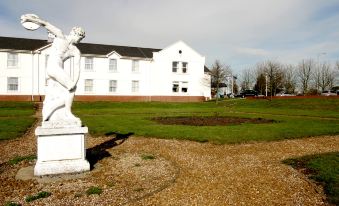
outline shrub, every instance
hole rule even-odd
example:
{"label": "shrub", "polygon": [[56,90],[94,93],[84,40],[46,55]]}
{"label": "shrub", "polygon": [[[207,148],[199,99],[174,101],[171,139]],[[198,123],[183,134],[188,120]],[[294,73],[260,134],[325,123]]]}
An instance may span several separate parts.
{"label": "shrub", "polygon": [[98,187],[92,186],[86,191],[87,196],[88,195],[96,194],[100,195],[102,193],[102,189]]}
{"label": "shrub", "polygon": [[151,160],[155,159],[155,156],[151,155],[144,154],[140,157],[144,160]]}
{"label": "shrub", "polygon": [[10,201],[8,202],[7,202],[3,205],[6,206],[21,206],[21,204],[14,202]]}
{"label": "shrub", "polygon": [[25,201],[27,202],[31,202],[38,199],[45,198],[49,197],[51,194],[50,192],[43,191],[41,192],[40,192],[36,195],[30,195],[26,197]]}
{"label": "shrub", "polygon": [[8,161],[9,164],[12,165],[18,164],[20,162],[26,160],[31,161],[35,159],[36,159],[36,155],[30,155],[26,156],[18,156]]}

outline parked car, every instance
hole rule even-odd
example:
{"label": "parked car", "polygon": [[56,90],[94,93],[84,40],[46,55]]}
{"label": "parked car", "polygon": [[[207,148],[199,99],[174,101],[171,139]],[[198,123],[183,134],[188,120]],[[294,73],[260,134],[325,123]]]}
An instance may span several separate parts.
{"label": "parked car", "polygon": [[324,90],[321,94],[321,96],[337,96],[337,93],[335,91],[331,90]]}
{"label": "parked car", "polygon": [[246,97],[254,97],[258,96],[258,92],[254,90],[244,90],[238,95],[236,96],[241,97],[243,98]]}
{"label": "parked car", "polygon": [[283,93],[279,93],[275,96],[297,96],[295,94],[291,94],[282,92]]}

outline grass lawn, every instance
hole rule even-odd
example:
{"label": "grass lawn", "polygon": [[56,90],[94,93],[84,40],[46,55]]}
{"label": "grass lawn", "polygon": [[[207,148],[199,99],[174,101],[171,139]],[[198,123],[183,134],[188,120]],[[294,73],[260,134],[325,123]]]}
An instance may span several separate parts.
{"label": "grass lawn", "polygon": [[[204,142],[208,141],[221,144],[228,143],[237,143],[255,141],[271,141],[285,139],[322,135],[332,135],[339,134],[339,99],[322,98],[320,99],[275,99],[271,101],[264,100],[236,99],[221,101],[217,106],[214,102],[194,103],[174,103],[142,102],[136,103],[96,102],[92,103],[76,102],[73,107],[73,110],[89,128],[90,133],[95,136],[100,136],[110,132],[125,133],[133,133],[140,136],[176,139],[185,139]],[[176,125],[163,125],[151,120],[155,117],[172,117],[175,116],[222,116],[256,118],[262,118],[275,120],[275,123],[260,124],[253,124],[247,123],[239,125],[219,126],[198,126]]]}
{"label": "grass lawn", "polygon": [[0,102],[0,140],[3,140],[16,138],[22,136],[27,130],[34,122],[35,121],[34,112],[35,114],[34,104],[30,102]]}
{"label": "grass lawn", "polygon": [[306,169],[306,173],[308,173],[309,177],[313,179],[323,185],[326,194],[329,202],[335,205],[339,205],[339,152],[330,153],[317,155],[312,155],[299,158],[295,159],[289,159],[284,161],[285,164],[288,164],[297,169]]}

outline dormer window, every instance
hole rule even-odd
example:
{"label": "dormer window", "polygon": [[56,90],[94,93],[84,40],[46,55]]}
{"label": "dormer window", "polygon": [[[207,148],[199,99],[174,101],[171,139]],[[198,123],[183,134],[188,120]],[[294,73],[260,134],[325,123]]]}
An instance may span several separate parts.
{"label": "dormer window", "polygon": [[137,60],[132,60],[132,72],[135,73],[139,72],[139,61]]}
{"label": "dormer window", "polygon": [[16,53],[8,53],[7,56],[7,67],[12,68],[14,68],[18,66],[18,54]]}
{"label": "dormer window", "polygon": [[109,59],[109,71],[112,72],[117,72],[117,59]]}
{"label": "dormer window", "polygon": [[91,57],[86,57],[85,60],[85,70],[88,71],[93,71],[93,58]]}

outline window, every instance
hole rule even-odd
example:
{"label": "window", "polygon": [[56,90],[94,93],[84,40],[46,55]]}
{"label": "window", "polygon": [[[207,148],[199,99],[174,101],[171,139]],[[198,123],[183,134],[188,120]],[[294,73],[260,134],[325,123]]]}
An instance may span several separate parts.
{"label": "window", "polygon": [[181,92],[183,93],[187,93],[188,89],[188,82],[182,82],[181,88]]}
{"label": "window", "polygon": [[89,57],[85,57],[85,70],[89,71],[93,71],[93,58]]}
{"label": "window", "polygon": [[173,92],[179,92],[179,82],[173,82],[172,89]]}
{"label": "window", "polygon": [[132,72],[139,72],[139,61],[137,60],[132,60]]}
{"label": "window", "polygon": [[48,84],[48,80],[47,69],[49,57],[48,53],[46,56],[45,54],[45,83],[46,87]]}
{"label": "window", "polygon": [[13,91],[18,91],[18,77],[7,77],[7,90],[12,92]]}
{"label": "window", "polygon": [[85,79],[85,86],[84,90],[85,88],[85,92],[93,92],[93,80],[91,79]]}
{"label": "window", "polygon": [[8,53],[7,56],[7,67],[17,67],[18,65],[18,54],[16,53]]}
{"label": "window", "polygon": [[185,82],[173,81],[172,86],[172,92],[177,93],[181,92],[182,93],[187,93],[188,91],[188,82]]}
{"label": "window", "polygon": [[49,55],[45,55],[45,69],[46,69],[48,65]]}
{"label": "window", "polygon": [[172,72],[175,72],[176,73],[178,69],[178,63],[180,62],[172,62]]}
{"label": "window", "polygon": [[182,62],[182,73],[187,73],[187,67],[188,63],[186,62]]}
{"label": "window", "polygon": [[116,92],[117,88],[117,80],[110,80],[109,83],[109,92]]}
{"label": "window", "polygon": [[109,71],[112,72],[117,72],[117,60],[115,59],[109,59]]}
{"label": "window", "polygon": [[139,92],[139,81],[133,80],[132,83],[132,92]]}

